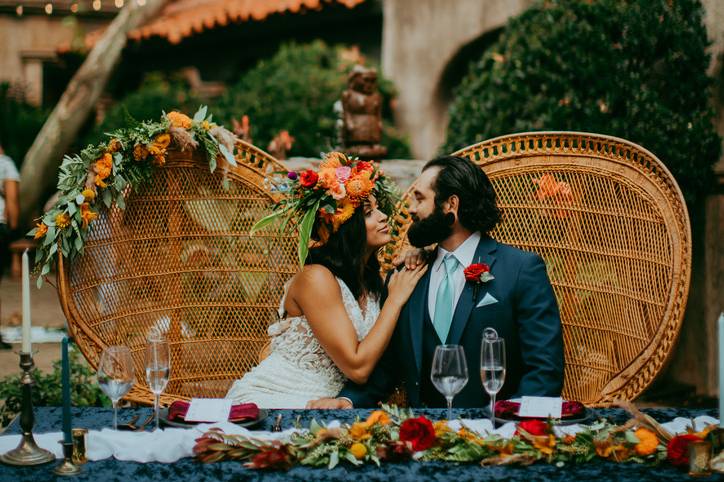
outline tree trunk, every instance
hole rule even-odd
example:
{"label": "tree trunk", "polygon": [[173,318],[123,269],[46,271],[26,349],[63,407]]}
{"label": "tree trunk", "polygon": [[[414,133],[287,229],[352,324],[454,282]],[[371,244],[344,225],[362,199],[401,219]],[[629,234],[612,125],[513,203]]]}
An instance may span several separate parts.
{"label": "tree trunk", "polygon": [[50,187],[56,183],[58,167],[62,161],[62,157],[78,133],[100,96],[119,61],[127,40],[127,33],[140,26],[157,13],[166,0],[147,0],[145,6],[137,6],[135,1],[129,1],[126,7],[121,10],[92,49],[79,69],[70,81],[65,91],[43,126],[26,155],[21,169],[20,198],[20,227],[24,227],[35,213],[44,195]]}

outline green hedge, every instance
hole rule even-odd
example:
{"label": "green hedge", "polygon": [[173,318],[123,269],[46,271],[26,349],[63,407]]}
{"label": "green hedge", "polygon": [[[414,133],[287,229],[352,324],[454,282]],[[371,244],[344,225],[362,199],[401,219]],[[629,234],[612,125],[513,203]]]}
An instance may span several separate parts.
{"label": "green hedge", "polygon": [[594,132],[622,137],[646,147],[659,157],[674,174],[688,199],[692,200],[709,187],[712,165],[719,159],[720,139],[715,130],[711,96],[712,79],[705,74],[711,57],[704,51],[708,45],[701,3],[695,0],[595,0],[543,0],[509,22],[498,40],[475,62],[455,93],[450,109],[450,122],[444,151],[448,152],[485,139],[516,132],[536,130],[570,130]]}
{"label": "green hedge", "polygon": [[8,156],[12,158],[19,168],[27,151],[31,146],[37,134],[40,130],[48,115],[47,110],[33,106],[26,101],[22,90],[5,82],[0,84],[0,143]]}
{"label": "green hedge", "polygon": [[[272,58],[260,61],[257,65],[242,75],[237,83],[231,86],[213,108],[225,125],[231,125],[231,118],[239,118],[245,114],[249,116],[254,143],[263,149],[280,130],[288,130],[296,140],[289,155],[318,156],[320,152],[332,149],[337,143],[335,125],[337,116],[332,108],[347,86],[347,74],[354,64],[344,60],[343,46],[327,46],[322,40],[306,44],[285,43]],[[384,138],[389,149],[388,158],[404,158],[410,155],[407,141],[391,128],[391,114],[388,101],[395,95],[392,83],[381,78],[379,84],[384,100],[385,133]]]}

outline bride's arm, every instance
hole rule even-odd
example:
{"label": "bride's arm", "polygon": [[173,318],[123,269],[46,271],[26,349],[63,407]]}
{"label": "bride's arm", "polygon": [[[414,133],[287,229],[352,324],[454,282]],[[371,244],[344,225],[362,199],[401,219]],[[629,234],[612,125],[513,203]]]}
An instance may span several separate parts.
{"label": "bride's arm", "polygon": [[414,289],[417,282],[427,269],[427,265],[423,265],[411,270],[402,270],[393,274],[388,285],[388,296],[376,322],[363,341],[358,341],[355,329],[346,312],[339,285],[330,271],[320,266],[308,266],[297,276],[292,293],[293,302],[297,305],[306,318],[317,339],[337,366],[348,378],[356,383],[365,383],[387,346],[394,330],[400,311]]}

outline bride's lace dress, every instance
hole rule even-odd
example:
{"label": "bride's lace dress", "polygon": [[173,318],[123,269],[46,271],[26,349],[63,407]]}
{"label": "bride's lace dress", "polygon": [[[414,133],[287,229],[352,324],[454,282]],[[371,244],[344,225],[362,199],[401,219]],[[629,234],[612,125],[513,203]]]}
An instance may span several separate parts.
{"label": "bride's lace dress", "polygon": [[[324,397],[336,397],[346,381],[346,377],[336,366],[317,340],[304,316],[284,318],[268,327],[268,333],[272,338],[270,355],[231,386],[226,396],[236,403],[252,402],[263,408],[304,408],[308,401]],[[369,332],[379,315],[380,310],[378,301],[368,296],[364,313],[350,290],[342,280],[337,278],[341,291],[345,309],[354,326],[358,340],[362,340]],[[280,318],[284,316],[285,295],[280,304]]]}

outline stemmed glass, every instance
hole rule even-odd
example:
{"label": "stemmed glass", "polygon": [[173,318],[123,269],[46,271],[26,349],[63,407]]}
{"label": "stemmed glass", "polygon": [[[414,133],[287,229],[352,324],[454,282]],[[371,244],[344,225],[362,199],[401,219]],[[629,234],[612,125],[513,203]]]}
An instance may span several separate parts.
{"label": "stemmed glass", "polygon": [[113,407],[113,427],[116,431],[118,427],[117,420],[117,408],[119,400],[130,390],[134,383],[134,378],[133,363],[130,349],[126,346],[108,346],[102,352],[97,371],[97,379],[100,387],[105,394],[111,399]]}
{"label": "stemmed glass", "polygon": [[146,380],[150,389],[154,394],[155,428],[159,429],[159,403],[160,395],[165,389],[168,382],[170,371],[170,354],[168,342],[164,336],[158,331],[153,331],[148,337],[147,342],[145,366],[146,374]]}
{"label": "stemmed glass", "polygon": [[484,336],[482,341],[481,350],[481,377],[484,389],[490,397],[491,424],[495,429],[495,404],[496,396],[504,384],[506,369],[505,342],[503,338]]}
{"label": "stemmed glass", "polygon": [[459,345],[440,345],[436,347],[432,363],[431,376],[431,381],[438,391],[446,398],[447,404],[447,418],[449,421],[452,417],[452,404],[454,396],[461,391],[468,381],[468,373],[465,355],[463,347]]}

